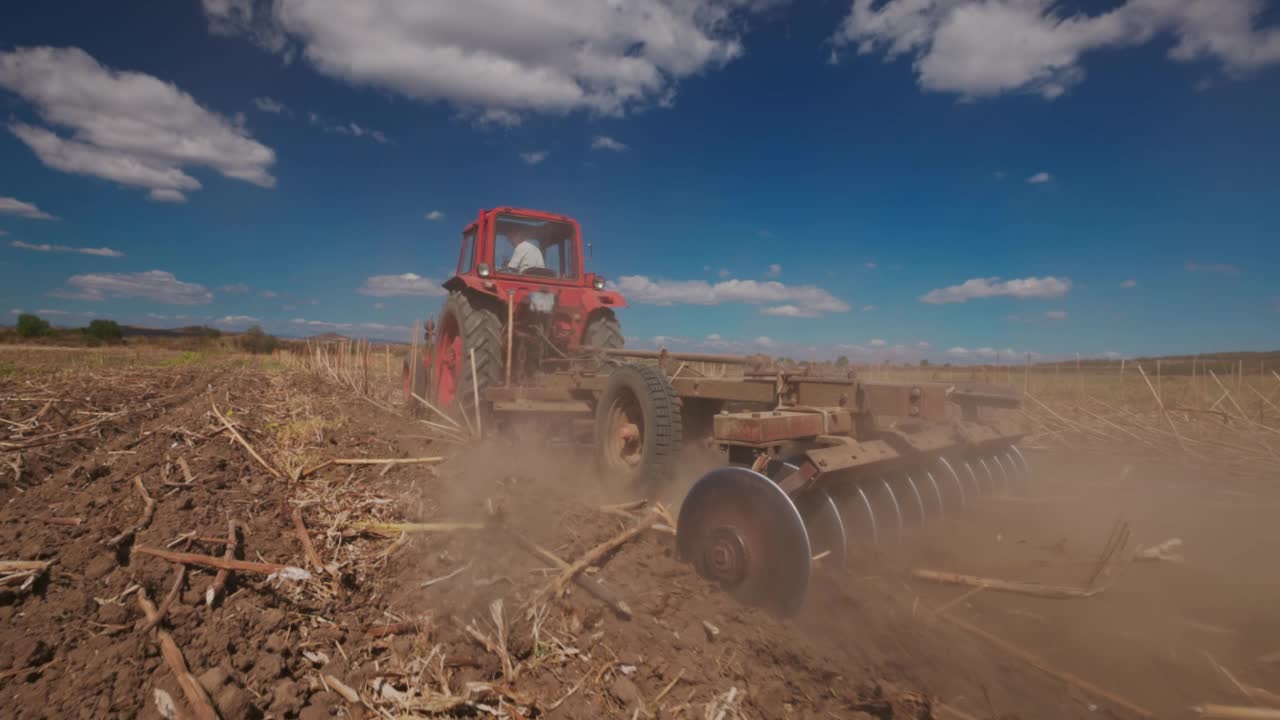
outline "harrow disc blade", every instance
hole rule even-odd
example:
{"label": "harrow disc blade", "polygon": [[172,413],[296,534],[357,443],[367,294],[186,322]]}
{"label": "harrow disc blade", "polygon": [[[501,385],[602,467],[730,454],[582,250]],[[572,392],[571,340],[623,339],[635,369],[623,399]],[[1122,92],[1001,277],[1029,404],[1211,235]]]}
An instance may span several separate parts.
{"label": "harrow disc blade", "polygon": [[811,570],[811,547],[803,519],[792,500],[769,478],[747,468],[730,466],[713,470],[697,481],[684,499],[678,518],[677,545],[680,556],[692,564],[703,577],[718,582],[741,602],[762,607],[783,616],[795,615],[803,602]]}
{"label": "harrow disc blade", "polygon": [[881,484],[889,500],[896,519],[896,542],[901,543],[904,532],[904,522],[901,507],[890,483],[885,479],[881,477]]}
{"label": "harrow disc blade", "polygon": [[856,489],[867,518],[870,537],[873,545],[879,545],[879,536],[878,527],[874,510],[869,498],[866,493],[859,484]]}
{"label": "harrow disc blade", "polygon": [[972,483],[975,497],[982,495],[982,488],[978,480],[977,476],[970,463],[966,461],[963,464]]}
{"label": "harrow disc blade", "polygon": [[1024,481],[1030,482],[1031,476],[1031,471],[1024,455],[1016,445],[1011,445],[1010,448],[1013,454],[1018,460],[1021,466]]}
{"label": "harrow disc blade", "polygon": [[921,523],[925,522],[926,518],[923,496],[921,494],[911,475],[904,473],[902,476],[910,488],[916,503],[917,513],[917,520]]}
{"label": "harrow disc blade", "polygon": [[996,491],[996,482],[989,466],[985,459],[986,458],[978,458],[978,462],[984,471],[987,478],[989,490],[994,494]]}
{"label": "harrow disc blade", "polygon": [[945,469],[954,482],[960,503],[962,513],[967,508],[967,500],[963,485],[958,474],[945,457],[939,457],[939,462]]}
{"label": "harrow disc blade", "polygon": [[998,470],[1002,480],[1005,493],[1008,493],[1010,486],[1010,475],[1004,464],[999,453],[993,453],[991,459]]}
{"label": "harrow disc blade", "polygon": [[933,489],[935,498],[937,502],[937,516],[941,518],[945,517],[945,507],[941,490],[932,472],[930,471],[925,471],[926,476]]}
{"label": "harrow disc blade", "polygon": [[833,567],[844,567],[847,556],[847,538],[843,521],[835,502],[825,490],[819,488],[809,491],[797,499],[796,504],[804,520],[812,552],[816,555],[829,553],[823,561]]}

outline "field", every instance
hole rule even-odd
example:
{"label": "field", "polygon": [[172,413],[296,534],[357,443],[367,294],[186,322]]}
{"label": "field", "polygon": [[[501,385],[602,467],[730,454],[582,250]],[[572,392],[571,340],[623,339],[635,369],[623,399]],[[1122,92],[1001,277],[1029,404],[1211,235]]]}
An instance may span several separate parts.
{"label": "field", "polygon": [[[657,498],[639,498],[600,486],[578,451],[509,442],[464,443],[465,430],[409,417],[398,409],[399,358],[386,351],[256,357],[220,352],[0,347],[0,685],[7,717],[207,717],[806,718],[1194,718],[1193,705],[1280,707],[1280,572],[1280,487],[1276,483],[1280,381],[1261,371],[1171,376],[1134,368],[991,368],[984,379],[1024,389],[1033,478],[910,531],[901,546],[862,547],[846,570],[822,569],[799,617],[788,622],[739,605],[676,558],[670,528],[683,490],[712,460],[690,449],[687,474]],[[1088,591],[1053,599],[999,589],[993,579]],[[967,369],[879,370],[888,379],[963,380]],[[924,570],[969,575],[977,587],[927,581]],[[588,568],[576,577],[562,567],[581,561]]]}

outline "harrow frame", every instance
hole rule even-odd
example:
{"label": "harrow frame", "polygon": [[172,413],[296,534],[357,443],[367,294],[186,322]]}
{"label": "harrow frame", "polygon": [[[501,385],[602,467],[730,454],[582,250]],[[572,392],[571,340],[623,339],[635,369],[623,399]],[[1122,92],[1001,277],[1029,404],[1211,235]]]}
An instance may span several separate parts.
{"label": "harrow frame", "polygon": [[[894,516],[897,540],[907,524],[945,515],[948,507],[964,508],[973,498],[1029,476],[1030,469],[1016,444],[1026,433],[1016,414],[1022,399],[1012,389],[979,384],[878,382],[859,379],[853,372],[839,377],[760,369],[749,357],[614,349],[594,352],[595,362],[543,374],[532,384],[488,388],[481,393],[498,418],[531,417],[542,423],[557,414],[572,424],[574,434],[596,445],[623,448],[636,463],[644,456],[638,451],[639,420],[622,421],[618,436],[601,432],[598,404],[621,360],[656,361],[674,404],[683,408],[683,427],[722,450],[728,466],[708,473],[694,484],[681,508],[677,539],[681,556],[693,564],[704,577],[717,581],[746,601],[788,616],[799,611],[809,573],[795,573],[792,566],[813,562],[811,552],[831,565],[845,561],[847,535],[858,534],[878,545],[886,531],[884,515]],[[740,378],[681,375],[686,364],[701,362],[748,366]],[[794,578],[777,586],[760,580],[762,576]],[[860,534],[841,515],[856,513]],[[804,542],[793,539],[798,518]]]}

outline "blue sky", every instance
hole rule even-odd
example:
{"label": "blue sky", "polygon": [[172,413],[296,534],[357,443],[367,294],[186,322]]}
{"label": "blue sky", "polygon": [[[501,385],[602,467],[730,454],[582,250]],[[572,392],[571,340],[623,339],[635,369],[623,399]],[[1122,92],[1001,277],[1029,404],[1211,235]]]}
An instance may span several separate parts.
{"label": "blue sky", "polygon": [[595,251],[590,264],[632,298],[621,319],[630,344],[791,355],[968,362],[1030,352],[1044,358],[1275,349],[1280,341],[1280,12],[1274,2],[1201,0],[1073,2],[1038,0],[623,0],[610,6],[589,0],[338,3],[325,0],[176,0],[168,2],[34,4],[5,13],[0,44],[0,309],[41,312],[56,324],[78,325],[95,316],[154,326],[206,323],[233,330],[255,323],[287,336],[325,332],[406,338],[412,321],[437,312],[461,228],[484,206],[511,205],[549,209],[578,217]]}

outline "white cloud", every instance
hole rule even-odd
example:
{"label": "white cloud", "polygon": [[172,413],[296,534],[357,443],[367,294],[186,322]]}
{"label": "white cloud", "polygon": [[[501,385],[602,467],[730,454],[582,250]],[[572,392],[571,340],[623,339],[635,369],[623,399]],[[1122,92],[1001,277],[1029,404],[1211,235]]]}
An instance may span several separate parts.
{"label": "white cloud", "polygon": [[981,357],[988,358],[994,357],[1000,354],[998,350],[988,347],[984,347],[974,350],[975,354]]}
{"label": "white cloud", "polygon": [[387,144],[390,140],[383,132],[365,127],[351,121],[336,121],[325,117],[315,112],[308,112],[307,117],[310,124],[321,129],[323,132],[358,137],[367,137],[381,144]]}
{"label": "white cloud", "polygon": [[1053,100],[1084,79],[1081,56],[1098,49],[1143,45],[1158,36],[1171,36],[1175,41],[1168,53],[1169,59],[1185,62],[1207,57],[1217,60],[1230,72],[1244,72],[1280,62],[1280,29],[1254,27],[1266,8],[1263,0],[1123,0],[1099,14],[1070,13],[1053,0],[853,0],[850,12],[834,36],[836,47],[853,45],[861,55],[883,52],[886,58],[911,57],[919,83],[924,89],[958,94],[965,98],[989,97],[1008,92],[1031,92]]}
{"label": "white cloud", "polygon": [[358,332],[383,334],[383,338],[389,335],[405,335],[413,332],[412,327],[370,322],[361,323],[324,321],[299,318],[294,318],[289,321],[293,324],[316,330],[339,332]]}
{"label": "white cloud", "polygon": [[627,145],[612,138],[607,136],[596,136],[591,143],[591,148],[597,150],[601,149],[615,151],[619,152],[627,149]]}
{"label": "white cloud", "polygon": [[247,293],[251,290],[248,285],[242,282],[234,284],[224,285],[217,288],[219,292],[234,294],[243,294]]}
{"label": "white cloud", "polygon": [[445,215],[442,211],[438,210],[433,210],[428,213],[425,216],[426,219],[432,221],[439,221],[443,219]]}
{"label": "white cloud", "polygon": [[733,273],[729,269],[725,268],[721,268],[717,273],[720,278],[725,279],[731,277]]}
{"label": "white cloud", "polygon": [[214,321],[215,324],[222,326],[246,326],[258,323],[259,319],[255,317],[240,315],[225,316]]}
{"label": "white cloud", "polygon": [[932,304],[963,303],[971,299],[1005,296],[1021,299],[1038,298],[1055,298],[1065,296],[1071,288],[1070,279],[1047,276],[1042,278],[1031,277],[1000,282],[998,277],[969,279],[962,284],[933,290],[919,297],[920,301]]}
{"label": "white cloud", "polygon": [[72,299],[100,301],[110,297],[138,297],[168,304],[207,304],[213,301],[213,294],[202,285],[180,281],[172,273],[158,270],[136,273],[95,273],[75,275],[67,280],[68,290],[54,290],[50,295]]}
{"label": "white cloud", "polygon": [[542,163],[549,155],[549,151],[531,151],[520,153],[520,157],[526,164],[535,165]]}
{"label": "white cloud", "polygon": [[931,345],[929,342],[923,341],[915,343],[915,347],[920,350],[926,350],[930,349]]}
{"label": "white cloud", "polygon": [[166,188],[157,188],[149,191],[148,198],[155,202],[185,203],[187,199],[184,193],[178,190]]}
{"label": "white cloud", "polygon": [[1047,311],[1043,314],[1047,319],[1054,320],[1064,320],[1068,318],[1069,314],[1067,311],[1055,310],[1053,311]]}
{"label": "white cloud", "polygon": [[104,257],[124,257],[124,252],[105,247],[99,248],[86,248],[47,244],[37,244],[27,243],[23,241],[15,240],[10,243],[11,247],[42,252],[69,253],[76,253]]}
{"label": "white cloud", "polygon": [[447,295],[447,291],[436,281],[410,273],[406,273],[398,275],[388,275],[372,276],[367,278],[363,286],[358,289],[359,293],[367,295],[380,297],[399,296],[417,296],[440,297]]}
{"label": "white cloud", "polygon": [[868,269],[876,269],[880,266],[875,262],[869,261],[864,263],[864,267]]}
{"label": "white cloud", "polygon": [[672,104],[678,81],[724,65],[743,53],[740,40],[747,15],[780,3],[775,0],[574,0],[533,0],[518,3],[424,2],[417,0],[386,0],[376,3],[347,3],[328,0],[202,0],[213,33],[242,34],[268,50],[291,58],[295,53],[321,73],[361,86],[380,87],[416,100],[448,102],[489,124],[516,125],[522,112],[566,113],[577,110],[615,116],[644,106]]}
{"label": "white cloud", "polygon": [[861,312],[871,312],[877,309],[877,307],[873,305],[865,305],[861,307]]}
{"label": "white cloud", "polygon": [[377,310],[381,310],[385,308],[385,303],[379,302],[378,303],[374,303],[373,308]]}
{"label": "white cloud", "polygon": [[269,113],[276,114],[281,114],[287,110],[286,106],[282,103],[269,97],[256,97],[253,101],[258,110]]}
{"label": "white cloud", "polygon": [[643,275],[621,276],[614,286],[630,301],[645,304],[668,305],[678,304],[715,305],[730,303],[762,304],[767,303],[784,303],[781,307],[794,306],[795,310],[765,309],[765,313],[784,315],[800,312],[809,313],[826,313],[849,312],[850,306],[824,289],[811,285],[787,285],[781,282],[731,279],[712,284],[702,280],[680,281],[653,280]]}
{"label": "white cloud", "polygon": [[1133,288],[1137,286],[1137,281],[1132,279],[1126,279],[1120,283],[1120,287],[1127,289]]}
{"label": "white cloud", "polygon": [[953,347],[947,350],[946,354],[954,356],[967,356],[970,352],[968,349],[960,346],[956,346],[958,347]]}
{"label": "white cloud", "polygon": [[1041,171],[1030,176],[1025,180],[1029,184],[1043,184],[1051,181],[1052,177],[1049,172]]}
{"label": "white cloud", "polygon": [[761,336],[754,339],[755,344],[762,347],[769,348],[775,347],[777,344],[775,340],[767,336]]}
{"label": "white cloud", "polygon": [[706,336],[706,341],[711,342],[718,342],[722,341],[722,336],[717,333],[711,333]]}
{"label": "white cloud", "polygon": [[267,289],[259,291],[258,296],[265,298],[275,298],[279,295],[274,291]]}
{"label": "white cloud", "polygon": [[[0,214],[7,214],[14,215],[28,219],[49,220],[56,220],[57,218],[41,210],[34,204],[21,201],[11,197],[0,197]],[[0,62],[3,62],[3,56],[0,54]],[[4,68],[0,64],[0,71]]]}
{"label": "white cloud", "polygon": [[651,338],[651,341],[654,345],[661,346],[677,344],[684,344],[689,342],[688,338],[680,336],[674,336],[658,335]]}
{"label": "white cloud", "polygon": [[872,339],[868,342],[868,346],[875,348],[886,347],[887,343],[884,339],[875,338],[877,339]]}
{"label": "white cloud", "polygon": [[183,170],[189,166],[212,168],[224,176],[271,188],[276,182],[267,169],[276,161],[274,151],[252,139],[240,124],[205,108],[174,85],[147,74],[109,69],[78,48],[36,47],[0,53],[0,85],[30,101],[48,124],[70,129],[70,138],[45,128],[14,121],[8,128],[35,152],[45,165],[66,172],[92,176],[152,190],[152,200],[173,201],[202,184]]}
{"label": "white cloud", "polygon": [[1206,272],[1233,275],[1239,274],[1241,270],[1238,266],[1224,263],[1212,264],[1203,264],[1192,262],[1185,262],[1184,269],[1188,272]]}
{"label": "white cloud", "polygon": [[760,310],[761,314],[773,316],[800,318],[809,318],[818,316],[822,313],[816,310],[807,308],[801,308],[795,305],[787,304],[785,305],[765,307]]}
{"label": "white cloud", "polygon": [[781,265],[776,263],[768,265],[767,275],[770,277],[776,277],[780,275],[782,271]]}

